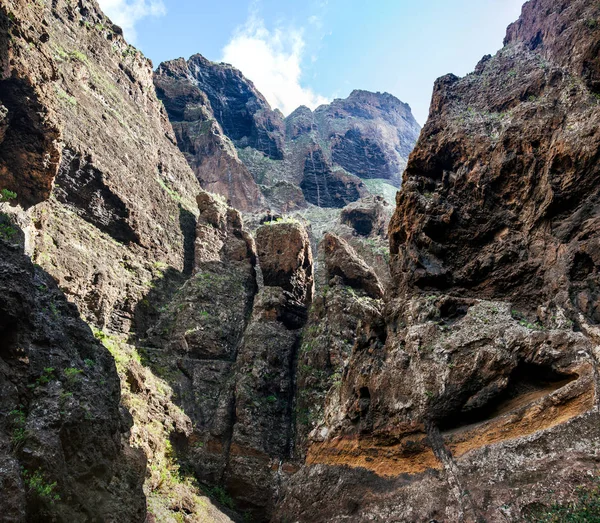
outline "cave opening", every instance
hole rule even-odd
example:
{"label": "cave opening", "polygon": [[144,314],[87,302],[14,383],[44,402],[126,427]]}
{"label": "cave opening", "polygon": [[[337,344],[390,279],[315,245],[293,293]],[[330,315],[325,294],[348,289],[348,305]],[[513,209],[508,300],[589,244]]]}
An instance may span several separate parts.
{"label": "cave opening", "polygon": [[464,404],[460,410],[454,411],[442,419],[439,423],[440,430],[446,432],[452,431],[465,427],[483,423],[531,403],[558,390],[579,378],[578,374],[570,374],[557,371],[549,365],[522,362],[512,371],[506,387],[483,405],[472,408],[466,408]]}

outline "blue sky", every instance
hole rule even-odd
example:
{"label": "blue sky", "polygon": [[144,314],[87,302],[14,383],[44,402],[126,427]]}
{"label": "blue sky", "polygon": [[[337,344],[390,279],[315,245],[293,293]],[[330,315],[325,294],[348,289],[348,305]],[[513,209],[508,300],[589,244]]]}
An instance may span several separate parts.
{"label": "blue sky", "polygon": [[436,78],[450,72],[461,76],[471,71],[484,54],[495,53],[501,46],[507,25],[518,18],[523,0],[302,0],[119,0],[98,0],[106,13],[124,28],[126,37],[157,65],[162,61],[199,53],[214,61],[226,61],[236,66],[253,81],[271,104],[287,114],[302,103],[312,107],[338,97],[346,97],[354,88],[389,92],[410,104],[419,123],[424,124],[427,116],[433,83]]}

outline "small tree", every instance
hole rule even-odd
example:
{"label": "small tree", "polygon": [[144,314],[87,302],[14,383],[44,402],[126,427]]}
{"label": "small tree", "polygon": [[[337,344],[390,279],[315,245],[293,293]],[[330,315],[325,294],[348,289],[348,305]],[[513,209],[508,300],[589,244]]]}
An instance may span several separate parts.
{"label": "small tree", "polygon": [[17,194],[7,189],[2,189],[0,192],[0,203],[2,203],[10,201],[16,199],[17,195]]}

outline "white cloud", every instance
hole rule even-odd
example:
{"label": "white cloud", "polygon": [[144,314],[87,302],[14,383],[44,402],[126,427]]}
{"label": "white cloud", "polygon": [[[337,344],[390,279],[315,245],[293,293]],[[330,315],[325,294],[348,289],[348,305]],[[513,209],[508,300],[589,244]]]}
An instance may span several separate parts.
{"label": "white cloud", "polygon": [[328,103],[328,99],[301,85],[302,71],[301,66],[305,45],[302,29],[292,28],[284,30],[279,28],[271,31],[266,28],[263,21],[253,14],[243,27],[237,29],[229,43],[224,47],[222,60],[241,70],[243,74],[253,82],[258,90],[262,93],[273,108],[279,108],[286,116],[302,104],[313,109],[324,103]]}
{"label": "white cloud", "polygon": [[162,0],[99,0],[100,6],[104,12],[113,22],[121,27],[127,40],[134,43],[136,39],[136,33],[135,26],[138,21],[148,16],[162,16],[166,14],[166,9]]}

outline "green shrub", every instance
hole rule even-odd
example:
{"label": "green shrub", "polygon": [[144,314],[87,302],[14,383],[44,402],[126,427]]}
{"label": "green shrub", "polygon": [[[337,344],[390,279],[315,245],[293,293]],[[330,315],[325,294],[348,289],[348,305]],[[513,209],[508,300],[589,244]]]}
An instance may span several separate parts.
{"label": "green shrub", "polygon": [[537,510],[526,518],[526,521],[533,523],[600,523],[600,478],[595,478],[595,485],[590,487],[579,487],[577,490],[577,498],[575,501],[561,504],[557,504]]}
{"label": "green shrub", "polygon": [[300,224],[302,223],[298,220],[292,217],[287,216],[285,217],[278,218],[267,222],[266,221],[264,225],[286,224]]}
{"label": "green shrub", "polygon": [[26,423],[26,416],[23,410],[21,408],[13,410],[9,413],[10,424],[12,428],[11,441],[14,449],[19,449],[23,445],[25,441],[28,436],[28,432],[25,427]]}
{"label": "green shrub", "polygon": [[[17,229],[9,223],[0,223],[0,238],[4,240],[9,241],[13,239],[17,232]],[[7,215],[2,215],[5,216]]]}
{"label": "green shrub", "polygon": [[33,472],[29,472],[28,470],[24,469],[22,474],[24,482],[30,490],[36,494],[39,498],[52,504],[55,502],[60,500],[60,496],[55,493],[56,486],[56,482],[51,483],[46,480],[39,469]]}
{"label": "green shrub", "polygon": [[33,384],[28,385],[29,388],[36,388],[47,384],[55,377],[54,373],[55,369],[51,367],[46,367],[43,371],[41,375],[37,378]]}
{"label": "green shrub", "polygon": [[225,490],[225,489],[219,486],[214,487],[205,489],[207,494],[212,498],[222,505],[228,508],[233,509],[235,508],[235,504],[233,500],[229,494]]}
{"label": "green shrub", "polygon": [[16,199],[17,195],[17,194],[7,189],[2,189],[0,192],[0,203],[5,202]]}
{"label": "green shrub", "polygon": [[67,386],[72,387],[76,385],[80,381],[80,376],[83,372],[82,370],[75,368],[67,368],[63,370]]}
{"label": "green shrub", "polygon": [[58,99],[65,101],[68,104],[72,106],[76,106],[77,105],[77,101],[75,97],[70,95],[65,91],[62,89],[58,87],[56,87],[56,91]]}

